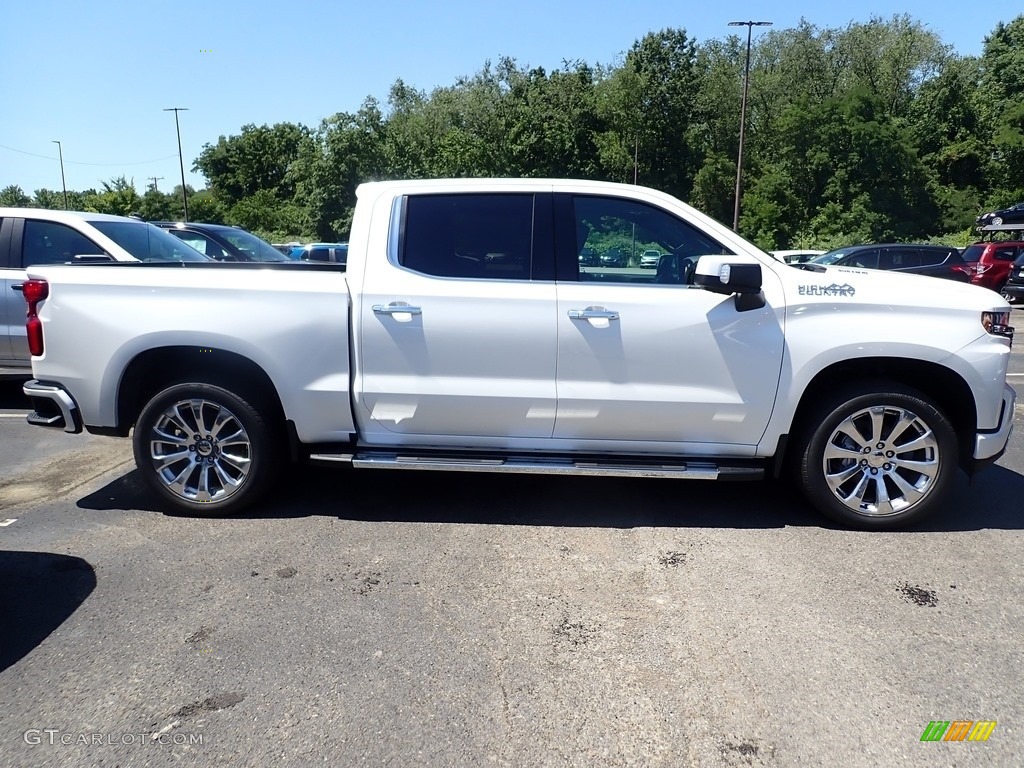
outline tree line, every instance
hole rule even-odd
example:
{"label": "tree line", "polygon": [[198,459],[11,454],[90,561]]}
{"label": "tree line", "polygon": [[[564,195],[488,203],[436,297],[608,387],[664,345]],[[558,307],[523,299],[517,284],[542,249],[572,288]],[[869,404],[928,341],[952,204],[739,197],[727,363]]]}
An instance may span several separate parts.
{"label": "tree line", "polygon": [[[190,219],[237,224],[272,240],[338,240],[348,236],[357,185],[367,180],[442,177],[544,177],[597,179],[649,185],[679,197],[723,222],[732,223],[745,41],[735,36],[698,43],[681,28],[645,34],[612,66],[568,60],[552,71],[524,67],[508,57],[485,63],[479,72],[428,92],[395,81],[384,104],[368,97],[356,112],[338,112],[314,127],[293,123],[242,126],[239,133],[205,144],[192,168],[208,180],[204,191],[188,190]],[[903,15],[823,29],[804,21],[794,28],[769,30],[756,38],[751,55],[740,232],[764,248],[826,248],[856,242],[939,239],[962,244],[970,239],[978,212],[1024,200],[1024,15],[998,25],[985,40],[981,56],[961,56],[918,21]],[[152,187],[141,196],[123,176],[86,192],[68,192],[72,208],[167,219],[181,218],[181,188],[166,194]],[[63,208],[60,191],[37,190],[31,198],[14,186],[0,190],[0,203]]]}

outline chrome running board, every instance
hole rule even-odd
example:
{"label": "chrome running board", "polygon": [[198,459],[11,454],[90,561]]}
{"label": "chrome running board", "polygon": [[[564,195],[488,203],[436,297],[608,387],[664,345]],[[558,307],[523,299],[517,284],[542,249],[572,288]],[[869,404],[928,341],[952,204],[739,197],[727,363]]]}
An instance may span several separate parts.
{"label": "chrome running board", "polygon": [[589,456],[585,458],[533,456],[512,456],[508,457],[398,454],[382,452],[359,452],[338,454],[311,454],[310,461],[326,463],[350,462],[354,467],[363,468],[493,472],[608,476],[623,477],[653,477],[710,480],[760,480],[765,476],[764,466],[732,465],[703,459],[666,461],[662,456],[653,461],[640,458],[629,460],[610,457],[606,460]]}

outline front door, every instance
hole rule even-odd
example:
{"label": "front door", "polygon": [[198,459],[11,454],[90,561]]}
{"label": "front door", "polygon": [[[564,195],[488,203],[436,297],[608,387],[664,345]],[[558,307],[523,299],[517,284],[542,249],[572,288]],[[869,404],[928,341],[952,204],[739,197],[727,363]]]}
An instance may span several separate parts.
{"label": "front door", "polygon": [[[659,207],[621,198],[575,195],[570,204],[561,197],[556,208],[560,215],[572,215],[578,254],[589,248],[602,254],[613,248],[628,255],[626,266],[578,265],[578,279],[558,281],[558,406],[554,437],[582,441],[615,441],[615,450],[656,450],[655,443],[755,445],[764,432],[773,407],[783,355],[783,331],[780,318],[770,303],[760,308],[739,312],[732,297],[709,292],[692,286],[692,269],[698,256],[730,253],[696,226]],[[655,249],[662,255],[654,268],[640,265],[640,254]],[[774,274],[764,271],[765,280],[775,280]],[[566,263],[560,252],[560,268]]]}

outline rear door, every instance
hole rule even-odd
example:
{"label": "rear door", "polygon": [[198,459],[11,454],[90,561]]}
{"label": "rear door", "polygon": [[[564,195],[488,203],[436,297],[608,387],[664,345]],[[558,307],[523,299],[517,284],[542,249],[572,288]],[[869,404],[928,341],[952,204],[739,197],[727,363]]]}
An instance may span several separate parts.
{"label": "rear door", "polygon": [[551,438],[555,412],[556,329],[550,194],[526,192],[412,194],[399,199],[391,214],[389,252],[367,254],[374,262],[363,275],[358,322],[356,409],[364,439],[375,445],[429,444],[438,445],[507,446],[511,438]]}

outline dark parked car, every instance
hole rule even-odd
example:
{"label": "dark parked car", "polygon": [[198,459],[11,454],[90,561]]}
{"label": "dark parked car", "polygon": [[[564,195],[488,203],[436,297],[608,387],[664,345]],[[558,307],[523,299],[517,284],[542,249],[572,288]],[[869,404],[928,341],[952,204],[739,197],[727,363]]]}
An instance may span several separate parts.
{"label": "dark parked car", "polygon": [[1002,210],[994,211],[985,213],[978,217],[976,222],[979,227],[987,226],[991,225],[998,226],[1005,224],[1024,224],[1024,202],[1021,202]]}
{"label": "dark parked car", "polygon": [[1019,302],[1024,301],[1024,248],[1021,253],[1013,263],[1006,281],[1000,293],[1009,301],[1014,302]]}
{"label": "dark parked car", "polygon": [[922,244],[875,244],[851,246],[834,250],[812,259],[810,263],[839,266],[886,270],[939,277],[964,282],[970,282],[972,270],[956,247]]}
{"label": "dark parked car", "polygon": [[155,225],[169,232],[205,255],[219,261],[234,261],[287,262],[289,258],[271,245],[246,230],[236,227],[224,225],[189,222],[151,222]]}
{"label": "dark parked car", "polygon": [[594,249],[589,247],[584,247],[578,257],[578,262],[580,266],[600,266],[600,257]]}
{"label": "dark parked car", "polygon": [[600,256],[600,262],[602,266],[609,267],[626,267],[628,263],[628,259],[627,255],[617,248],[612,248]]}

